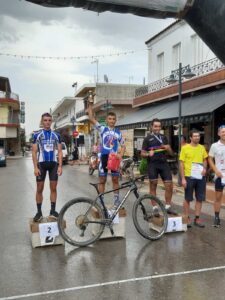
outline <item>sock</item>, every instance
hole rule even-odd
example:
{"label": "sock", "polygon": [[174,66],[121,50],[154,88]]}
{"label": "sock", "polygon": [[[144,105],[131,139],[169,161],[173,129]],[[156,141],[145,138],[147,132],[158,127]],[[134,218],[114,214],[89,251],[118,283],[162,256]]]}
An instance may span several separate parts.
{"label": "sock", "polygon": [[166,210],[170,208],[172,206],[168,204],[166,204],[165,207]]}
{"label": "sock", "polygon": [[55,202],[51,202],[51,211],[55,211],[55,209],[56,203]]}
{"label": "sock", "polygon": [[118,206],[120,204],[119,193],[114,193],[114,205]]}
{"label": "sock", "polygon": [[219,212],[215,212],[215,217],[218,218],[219,218]]}
{"label": "sock", "polygon": [[38,204],[40,203],[37,204],[37,209],[38,213],[42,213],[42,210],[41,209],[42,203]]}

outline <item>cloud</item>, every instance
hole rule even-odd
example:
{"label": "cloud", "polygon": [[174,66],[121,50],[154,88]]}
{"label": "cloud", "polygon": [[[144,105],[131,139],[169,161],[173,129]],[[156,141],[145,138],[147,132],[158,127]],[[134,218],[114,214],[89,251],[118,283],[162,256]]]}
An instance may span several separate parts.
{"label": "cloud", "polygon": [[[93,55],[114,53],[129,50],[146,48],[144,42],[171,22],[171,20],[154,20],[128,15],[113,14],[109,12],[98,15],[92,12],[73,8],[48,8],[17,0],[12,1],[0,0],[0,52],[24,55],[53,56],[90,56],[90,59],[64,60],[45,60],[25,59],[0,56],[1,71],[0,76],[9,77],[13,92],[18,93],[21,100],[26,101],[26,126],[28,133],[36,128],[37,116],[40,112],[47,111],[50,107],[54,107],[55,103],[65,96],[72,96],[74,91],[71,86],[73,82],[78,82],[79,87],[85,83],[93,82],[96,75],[96,64],[91,64]],[[110,82],[125,83],[142,83],[143,77],[147,77],[147,51],[143,50],[132,55],[128,55],[99,58],[99,77],[102,82],[104,73],[108,75]]]}

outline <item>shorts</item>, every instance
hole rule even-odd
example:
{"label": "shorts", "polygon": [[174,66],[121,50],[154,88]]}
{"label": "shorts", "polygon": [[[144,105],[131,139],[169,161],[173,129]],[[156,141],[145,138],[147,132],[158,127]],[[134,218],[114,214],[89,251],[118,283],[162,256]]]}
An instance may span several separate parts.
{"label": "shorts", "polygon": [[218,177],[217,179],[216,177],[215,184],[215,191],[219,191],[222,192],[224,188],[224,185],[222,185],[221,180],[222,179]]}
{"label": "shorts", "polygon": [[[99,169],[99,176],[102,177],[106,177],[108,173],[107,165],[109,156],[108,154],[101,154],[100,158]],[[117,176],[117,177],[121,174],[117,171],[112,171],[111,169],[111,175],[113,176]]]}
{"label": "shorts", "polygon": [[164,182],[172,182],[172,176],[170,168],[167,162],[161,161],[163,162],[156,161],[158,162],[150,162],[148,165],[148,173],[149,179],[150,181],[157,180],[158,180],[158,176],[160,175],[160,176]]}
{"label": "shorts", "polygon": [[49,180],[52,181],[57,181],[58,179],[58,173],[57,175],[58,167],[58,163],[53,161],[51,162],[42,162],[38,163],[38,167],[40,171],[41,175],[40,175],[36,177],[36,181],[39,182],[45,181],[47,170],[49,174]]}
{"label": "shorts", "polygon": [[185,177],[187,182],[187,186],[185,190],[185,200],[190,201],[188,202],[193,201],[193,194],[195,190],[195,196],[196,200],[200,202],[205,201],[206,191],[206,178],[204,177],[200,180],[201,179],[196,179],[189,177]]}

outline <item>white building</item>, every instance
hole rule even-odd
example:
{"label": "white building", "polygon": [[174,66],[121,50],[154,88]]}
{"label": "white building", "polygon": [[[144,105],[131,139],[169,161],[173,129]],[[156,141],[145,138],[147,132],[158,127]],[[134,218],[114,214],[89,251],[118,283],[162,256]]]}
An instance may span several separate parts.
{"label": "white building", "polygon": [[[83,99],[78,97],[65,97],[60,101],[59,101],[56,105],[51,111],[51,112],[53,116],[53,129],[60,133],[62,138],[66,143],[66,144],[72,146],[70,145],[74,142],[73,137],[73,131],[78,130],[79,125],[82,125],[81,120],[76,118],[77,112],[78,112],[84,108],[84,106]],[[80,133],[76,141],[83,155],[85,154],[82,148],[82,142],[84,139],[84,133]]]}
{"label": "white building", "polygon": [[209,48],[193,30],[186,22],[182,20],[178,20],[148,40],[146,43],[148,50],[148,83],[154,82],[163,78],[169,76],[172,70],[178,69],[179,62],[181,62],[183,66],[189,65],[192,66],[200,64],[211,59],[216,58],[214,54]]}
{"label": "white building", "polygon": [[[158,117],[161,121],[164,132],[168,138],[174,150],[178,150],[178,132],[177,128],[179,117],[181,117],[182,129],[182,134],[187,138],[191,129],[196,128],[201,132],[201,143],[209,145],[217,139],[217,127],[225,123],[225,67],[222,63],[186,22],[178,20],[145,42],[148,48],[148,85],[143,86],[136,90],[136,94],[133,103],[133,108],[138,109],[124,118],[118,123],[120,130],[125,130],[134,131],[138,128],[143,128],[143,131],[149,128],[151,120]],[[181,93],[181,112],[179,109],[178,94],[179,96],[178,71],[179,63],[183,63],[182,76],[188,69],[184,67],[190,66],[193,77],[189,79],[182,78]],[[172,71],[174,76],[175,81],[171,85],[168,81]],[[139,150],[134,140],[134,149]],[[141,139],[141,133],[137,138]]]}

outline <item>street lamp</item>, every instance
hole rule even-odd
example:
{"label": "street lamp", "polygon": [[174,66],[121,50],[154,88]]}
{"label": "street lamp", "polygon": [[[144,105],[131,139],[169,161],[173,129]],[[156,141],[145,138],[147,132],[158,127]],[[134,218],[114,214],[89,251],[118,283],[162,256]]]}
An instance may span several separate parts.
{"label": "street lamp", "polygon": [[[179,69],[174,71],[172,71],[170,77],[165,81],[170,84],[174,84],[178,82],[178,90],[179,88],[178,95],[178,162],[181,148],[181,135],[182,125],[181,121],[182,111],[182,78],[189,79],[190,79],[196,75],[191,71],[191,70],[189,65],[186,66],[182,68],[182,63],[179,63]],[[178,164],[178,185],[180,185],[180,169]]]}
{"label": "street lamp", "polygon": [[[70,120],[72,124],[72,130],[71,145],[71,154],[72,152],[72,146],[74,139],[73,134],[75,130],[75,125],[76,119],[74,115],[72,118],[71,116],[71,120]],[[77,142],[75,138],[75,144],[77,147]]]}

